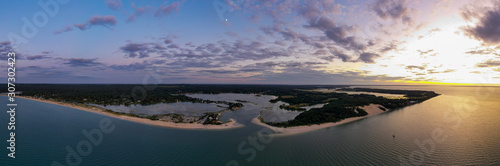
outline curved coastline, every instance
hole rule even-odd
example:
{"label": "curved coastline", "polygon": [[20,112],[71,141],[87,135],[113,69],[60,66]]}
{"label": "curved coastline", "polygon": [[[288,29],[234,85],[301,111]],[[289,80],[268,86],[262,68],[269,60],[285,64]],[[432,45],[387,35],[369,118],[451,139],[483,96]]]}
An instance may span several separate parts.
{"label": "curved coastline", "polygon": [[45,99],[40,99],[27,96],[16,96],[16,98],[21,98],[41,102],[72,108],[93,113],[95,113],[124,120],[150,125],[158,126],[163,127],[183,129],[202,129],[213,130],[230,129],[242,127],[245,125],[236,122],[236,120],[232,119],[228,122],[224,124],[218,125],[212,125],[210,124],[206,125],[199,123],[178,123],[156,120],[152,120],[144,118],[128,116],[124,115],[118,115],[106,112],[101,108],[96,107],[92,106],[81,106],[71,103],[56,101]]}
{"label": "curved coastline", "polygon": [[284,128],[282,127],[278,127],[272,126],[262,122],[261,121],[258,116],[252,119],[252,123],[268,128],[275,132],[274,135],[277,136],[286,136],[290,135],[299,134],[312,131],[331,127],[351,122],[362,119],[379,114],[384,112],[386,112],[381,109],[378,107],[382,107],[381,105],[377,104],[371,104],[366,106],[360,107],[360,108],[364,109],[368,114],[368,115],[361,117],[357,117],[349,118],[342,120],[338,122],[331,122],[319,124],[314,124],[306,126],[297,126]]}

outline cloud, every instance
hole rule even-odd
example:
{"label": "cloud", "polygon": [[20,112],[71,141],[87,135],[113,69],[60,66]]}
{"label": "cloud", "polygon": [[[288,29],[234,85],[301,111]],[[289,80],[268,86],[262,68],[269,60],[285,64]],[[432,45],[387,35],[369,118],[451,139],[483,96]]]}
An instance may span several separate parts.
{"label": "cloud", "polygon": [[244,72],[261,72],[265,70],[261,68],[242,68],[244,69],[240,69],[237,71]]}
{"label": "cloud", "polygon": [[66,70],[56,67],[34,66],[26,66],[19,69],[21,77],[20,75],[19,81],[25,82],[42,83],[73,83],[78,82],[82,83],[82,81],[88,82],[90,83],[101,79],[85,75],[81,72],[76,72],[76,73],[72,70]]}
{"label": "cloud", "polygon": [[425,70],[426,67],[424,66],[408,65],[410,66],[406,66],[405,68],[410,70],[415,69]]}
{"label": "cloud", "polygon": [[50,58],[46,55],[35,55],[31,56],[27,56],[26,59],[29,60],[37,60],[46,59]]}
{"label": "cloud", "polygon": [[472,10],[467,8],[462,9],[462,17],[466,20],[470,20],[476,19],[479,21],[473,26],[466,26],[461,28],[467,36],[474,39],[481,41],[486,44],[493,45],[500,44],[500,1],[495,1],[494,7],[488,8],[485,11],[485,7],[477,8]]}
{"label": "cloud", "polygon": [[213,74],[235,74],[240,72],[236,70],[201,70],[198,72],[203,72]]}
{"label": "cloud", "polygon": [[115,16],[109,15],[105,16],[94,16],[89,19],[88,22],[91,25],[97,25],[106,26],[104,27],[115,25],[117,21],[116,20]]}
{"label": "cloud", "polygon": [[231,75],[235,74],[246,75],[259,75],[263,73],[268,73],[271,71],[277,71],[293,73],[299,73],[304,70],[309,70],[317,68],[321,65],[324,65],[328,63],[310,61],[306,62],[292,61],[281,61],[277,62],[273,61],[267,62],[262,62],[251,64],[241,67],[234,69],[218,69],[200,70],[199,72],[210,74],[219,75]]}
{"label": "cloud", "polygon": [[162,4],[162,5],[155,10],[154,16],[157,17],[161,17],[166,16],[170,14],[175,11],[178,11],[180,9],[181,3],[180,1],[177,1],[170,4],[171,5],[166,5],[167,3]]}
{"label": "cloud", "polygon": [[352,57],[336,49],[332,50],[331,49],[331,53],[332,53],[334,57],[340,58],[343,62],[350,62]]}
{"label": "cloud", "polygon": [[341,5],[340,4],[336,4],[333,0],[312,0],[310,1],[306,1],[308,2],[303,5],[296,5],[300,7],[298,7],[297,12],[303,16],[310,21],[311,21],[318,18],[322,16],[337,15],[342,13]]}
{"label": "cloud", "polygon": [[28,60],[39,60],[46,59],[50,59],[51,57],[49,56],[50,52],[44,51],[45,52],[41,52],[43,53],[38,55],[26,56],[27,61]]}
{"label": "cloud", "polygon": [[213,68],[222,67],[223,65],[217,62],[200,60],[194,59],[177,59],[176,61],[169,63],[167,63],[167,66],[176,67],[181,69],[186,68]]}
{"label": "cloud", "polygon": [[66,64],[72,67],[89,67],[101,65],[103,64],[99,62],[95,62],[97,61],[97,58],[90,59],[84,58],[69,58],[64,60],[67,61],[63,64]]}
{"label": "cloud", "polygon": [[354,27],[352,26],[340,26],[336,24],[335,23],[332,19],[325,17],[320,17],[316,20],[309,20],[309,24],[304,27],[309,28],[310,28],[319,30],[323,32],[327,38],[333,41],[341,46],[345,49],[350,50],[364,50],[367,46],[358,40],[355,36],[351,36],[350,33],[354,31]]}
{"label": "cloud", "polygon": [[317,51],[312,54],[314,55],[330,55],[329,51],[324,49],[320,49],[322,50],[317,50]]}
{"label": "cloud", "polygon": [[324,65],[328,63],[320,62],[315,62],[311,61],[307,62],[289,61],[285,61],[279,62],[269,61],[271,62],[263,62],[252,64],[254,65],[245,66],[245,68],[269,68],[274,68],[278,67],[286,69],[284,70],[295,68],[316,68],[318,64],[319,65]]}
{"label": "cloud", "polygon": [[286,40],[291,40],[296,42],[299,41],[303,41],[305,43],[309,43],[310,40],[309,37],[306,36],[296,32],[290,28],[284,28],[286,29],[282,29],[278,30],[278,33]]}
{"label": "cloud", "polygon": [[73,29],[73,27],[69,25],[66,26],[66,27],[60,30],[54,31],[53,34],[60,34],[66,32],[72,31]]}
{"label": "cloud", "polygon": [[432,29],[428,32],[430,33],[434,32],[438,32],[442,30],[439,28],[435,28],[433,29]]}
{"label": "cloud", "polygon": [[358,61],[364,62],[367,63],[372,63],[376,62],[374,60],[379,57],[380,57],[380,55],[375,53],[371,53],[366,52],[362,53],[361,53],[358,59]]}
{"label": "cloud", "polygon": [[[21,53],[15,49],[14,48],[13,44],[9,41],[0,41],[0,55],[7,57],[8,54],[12,52],[16,54],[15,55],[16,60],[24,60],[25,58],[25,56]],[[9,59],[7,58],[0,58],[0,61],[6,61]]]}
{"label": "cloud", "polygon": [[[10,52],[14,51],[13,47],[12,46],[10,41],[2,41],[4,42],[0,42],[0,55],[6,55]],[[5,59],[7,58],[3,58],[1,59]]]}
{"label": "cloud", "polygon": [[132,8],[136,9],[135,10],[133,14],[129,15],[128,20],[127,18],[127,22],[131,22],[135,20],[136,17],[141,16],[146,13],[152,10],[153,8],[151,6],[137,7],[134,5],[132,5]]}
{"label": "cloud", "polygon": [[112,65],[109,67],[115,70],[128,71],[135,71],[144,70],[149,67],[151,67],[151,63],[147,62],[138,62],[127,65]]}
{"label": "cloud", "polygon": [[[297,49],[300,42],[313,47],[308,50],[314,55],[315,53],[320,56],[319,58],[330,61],[336,58],[340,58],[345,62],[354,62],[351,57],[358,56],[368,61],[359,60],[355,62],[371,62],[372,58],[367,54],[361,55],[361,53],[374,50],[369,48],[375,45],[373,40],[362,38],[358,36],[359,26],[355,25],[344,24],[336,21],[336,16],[344,15],[342,5],[331,0],[316,0],[306,1],[299,3],[292,1],[284,0],[286,1],[268,1],[264,2],[246,1],[242,1],[237,3],[233,2],[226,2],[227,6],[231,6],[231,10],[243,10],[247,11],[253,15],[270,15],[273,19],[271,25],[264,25],[260,27],[261,32],[271,37],[281,37],[284,41],[289,41],[293,44],[288,48]],[[306,24],[301,27],[290,25],[289,15],[297,15],[302,17]],[[335,47],[339,47],[331,52],[334,55],[319,55],[317,51],[320,49]],[[384,53],[397,48],[397,45],[394,41],[392,44],[380,49]],[[412,21],[410,17],[403,14],[409,14],[410,9],[406,7],[400,19],[407,19],[407,22]],[[406,5],[406,1],[399,4]],[[350,55],[342,52],[349,52]],[[375,57],[379,57],[378,53]],[[295,19],[299,21],[303,20]]]}
{"label": "cloud", "polygon": [[436,69],[429,69],[427,70],[428,74],[432,74],[443,73],[449,73],[454,72],[457,70],[455,69],[448,69],[441,71],[436,71]]}
{"label": "cloud", "polygon": [[472,54],[483,55],[487,55],[494,54],[500,56],[500,54],[495,51],[497,50],[490,48],[484,48],[486,49],[481,49],[473,50],[465,52],[467,54]]}
{"label": "cloud", "polygon": [[401,77],[393,77],[385,75],[366,75],[370,73],[363,71],[347,71],[332,73],[328,72],[309,69],[284,70],[280,73],[270,72],[266,72],[249,77],[259,80],[266,83],[283,84],[316,84],[314,85],[323,84],[373,84],[373,81],[378,81],[382,82],[394,80],[404,80],[407,78]]}
{"label": "cloud", "polygon": [[[285,40],[296,42],[302,42],[317,48],[324,48],[326,44],[330,41],[342,48],[348,50],[362,51],[368,46],[362,41],[367,41],[355,36],[356,26],[352,26],[339,24],[334,21],[336,15],[342,14],[342,6],[330,0],[312,0],[310,1],[305,1],[301,4],[291,1],[270,1],[263,4],[251,1],[239,4],[233,9],[238,9],[244,6],[244,9],[250,8],[254,14],[256,13],[261,15],[268,14],[274,19],[272,25],[265,25],[260,27],[260,30],[264,33],[270,36],[278,34]],[[315,36],[304,32],[291,27],[287,18],[281,18],[284,16],[286,17],[293,14],[300,16],[308,23],[302,27],[310,30],[322,33],[322,36]]]}
{"label": "cloud", "polygon": [[113,10],[118,11],[119,8],[123,7],[123,5],[121,1],[122,0],[110,0],[106,1],[106,3],[107,7]]}
{"label": "cloud", "polygon": [[111,15],[108,15],[104,16],[93,16],[84,23],[80,24],[75,24],[73,25],[83,31],[84,30],[90,29],[93,26],[97,26],[95,25],[102,26],[109,28],[111,26],[112,26],[116,25],[117,21],[115,16]]}
{"label": "cloud", "polygon": [[418,51],[420,55],[424,55],[430,53],[434,51],[435,50],[431,49],[426,51],[418,50],[416,51]]}
{"label": "cloud", "polygon": [[412,25],[413,21],[412,17],[410,17],[410,10],[407,6],[407,0],[378,0],[373,4],[371,5],[371,9],[375,12],[378,17],[384,19],[400,20],[407,25]]}
{"label": "cloud", "polygon": [[236,61],[253,60],[262,60],[279,57],[288,57],[295,53],[294,50],[288,50],[280,47],[276,47],[276,45],[268,45],[260,41],[244,40],[237,40],[233,42],[221,41],[197,45],[191,43],[186,47],[182,47],[167,39],[164,43],[168,43],[168,48],[161,53],[163,57],[171,59],[182,59],[179,63],[187,64],[191,64],[186,61],[193,61],[193,64],[200,64],[199,60],[210,61],[210,63],[203,63],[206,64],[212,64],[222,63],[220,64],[231,63]]}
{"label": "cloud", "polygon": [[492,59],[488,60],[484,62],[476,64],[476,67],[496,67],[500,66],[500,61],[496,60],[490,60]]}
{"label": "cloud", "polygon": [[75,24],[73,25],[83,31],[84,30],[91,28],[87,26],[89,25],[86,23],[82,24]]}
{"label": "cloud", "polygon": [[381,53],[386,53],[392,50],[397,50],[398,48],[398,46],[397,41],[393,41],[392,43],[391,41],[389,45],[387,45],[379,50]]}
{"label": "cloud", "polygon": [[149,54],[155,52],[156,52],[157,49],[165,49],[165,48],[159,45],[155,47],[151,47],[151,44],[149,43],[129,43],[124,46],[120,47],[120,50],[125,53],[126,53],[126,57],[133,58],[144,58],[149,57]]}
{"label": "cloud", "polygon": [[344,46],[344,48],[351,50],[364,50],[366,46],[363,44],[357,41],[357,39],[353,36],[348,36],[348,34],[350,27],[334,27],[324,31],[327,37],[335,42]]}

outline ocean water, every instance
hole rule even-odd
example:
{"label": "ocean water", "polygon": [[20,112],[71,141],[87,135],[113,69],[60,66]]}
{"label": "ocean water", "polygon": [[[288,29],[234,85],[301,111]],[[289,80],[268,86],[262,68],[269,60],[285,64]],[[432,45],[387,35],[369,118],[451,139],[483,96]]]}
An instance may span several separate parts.
{"label": "ocean water", "polygon": [[[8,142],[4,141],[4,149],[0,159],[0,165],[50,165],[56,162],[67,166],[66,158],[79,152],[70,153],[67,149],[79,150],[83,152],[77,165],[273,165],[414,165],[418,164],[429,165],[500,165],[500,87],[418,86],[375,86],[375,88],[431,90],[443,94],[419,104],[370,117],[350,123],[300,134],[282,137],[265,135],[269,131],[262,127],[251,123],[252,116],[261,111],[259,107],[251,107],[226,114],[247,126],[242,128],[216,131],[171,129],[141,124],[60,106],[28,100],[18,99],[16,118],[16,159],[7,158]],[[109,121],[115,129],[107,134],[101,131],[103,138],[97,146],[91,144],[91,149],[83,146],[89,140],[81,131],[99,131],[101,121]],[[4,126],[0,131],[1,138],[8,139],[7,123],[9,114],[3,112],[0,121]],[[6,105],[7,98],[0,95],[0,105]]]}

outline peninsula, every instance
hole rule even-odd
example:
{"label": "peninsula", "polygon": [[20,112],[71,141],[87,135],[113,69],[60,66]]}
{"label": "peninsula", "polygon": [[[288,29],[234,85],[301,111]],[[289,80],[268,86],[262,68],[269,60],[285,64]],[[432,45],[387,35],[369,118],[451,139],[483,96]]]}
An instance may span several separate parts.
{"label": "peninsula", "polygon": [[[270,128],[280,133],[297,133],[316,128],[322,128],[352,121],[384,112],[398,109],[425,101],[440,94],[430,91],[398,90],[359,88],[353,88],[341,85],[199,85],[179,84],[157,85],[153,88],[140,92],[133,90],[143,85],[107,85],[85,84],[23,84],[18,87],[22,92],[21,97],[28,99],[56,104],[137,122],[166,127],[204,129],[219,129],[234,128],[244,126],[233,119],[222,121],[221,117],[228,111],[240,111],[246,101],[242,99],[233,99],[225,101],[221,99],[205,99],[190,97],[186,94],[221,94],[225,93],[252,94],[256,97],[263,95],[274,96],[272,100],[264,101],[271,104],[281,102],[279,109],[294,112],[300,112],[293,119],[282,121],[267,121],[259,115],[253,122]],[[163,103],[179,103],[179,102],[203,104],[197,109],[186,109],[175,112],[150,112],[144,111],[140,112],[109,109],[108,106],[120,106],[128,108],[132,106],[146,106]],[[215,104],[219,110],[200,112],[210,106],[209,104]],[[369,93],[386,94],[394,95],[391,97],[377,96]],[[195,111],[197,115],[188,114]],[[358,94],[350,94],[354,91]]]}

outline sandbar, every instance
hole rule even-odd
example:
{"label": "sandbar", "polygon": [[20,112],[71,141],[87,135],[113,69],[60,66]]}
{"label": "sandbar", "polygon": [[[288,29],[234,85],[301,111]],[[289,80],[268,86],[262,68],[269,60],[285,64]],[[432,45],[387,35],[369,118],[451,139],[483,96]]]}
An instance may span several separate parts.
{"label": "sandbar", "polygon": [[129,121],[150,125],[172,128],[187,129],[229,129],[243,127],[244,125],[236,122],[234,119],[230,119],[230,121],[226,123],[219,125],[212,125],[210,124],[206,125],[199,123],[178,123],[156,120],[152,120],[144,118],[113,114],[105,111],[101,108],[93,106],[82,104],[77,104],[57,101],[46,99],[35,98],[28,96],[16,96],[17,98],[21,98],[31,100],[52,104],[68,107],[80,110],[99,114],[116,118]]}

